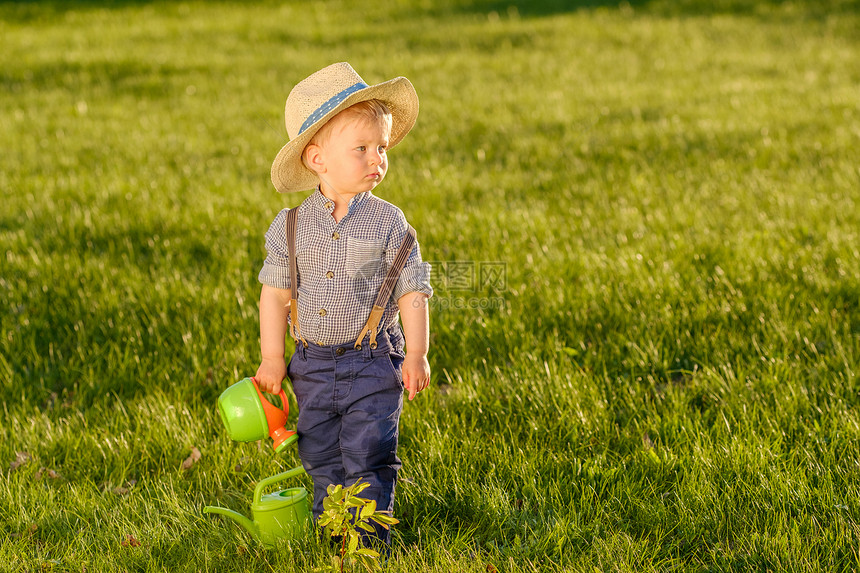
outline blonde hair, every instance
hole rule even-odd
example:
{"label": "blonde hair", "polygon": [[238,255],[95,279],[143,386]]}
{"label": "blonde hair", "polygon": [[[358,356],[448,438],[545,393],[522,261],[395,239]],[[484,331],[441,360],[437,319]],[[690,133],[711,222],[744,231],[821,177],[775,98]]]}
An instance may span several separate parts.
{"label": "blonde hair", "polygon": [[307,146],[314,145],[322,146],[328,141],[339,121],[334,121],[339,118],[342,120],[349,119],[371,123],[379,122],[390,130],[392,126],[393,117],[389,107],[382,100],[370,99],[355,104],[343,110],[330,119],[316,132],[302,152],[302,160],[305,166],[312,171],[306,159]]}

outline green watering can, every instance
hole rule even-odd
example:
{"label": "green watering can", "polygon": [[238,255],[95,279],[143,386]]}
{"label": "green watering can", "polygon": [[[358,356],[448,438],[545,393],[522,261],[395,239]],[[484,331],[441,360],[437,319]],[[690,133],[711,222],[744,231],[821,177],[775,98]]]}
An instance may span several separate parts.
{"label": "green watering can", "polygon": [[276,452],[281,452],[289,445],[296,443],[298,436],[295,430],[287,430],[285,426],[290,412],[286,395],[282,387],[280,394],[282,407],[278,408],[265,399],[255,379],[245,378],[225,389],[217,400],[217,409],[231,439],[242,442],[263,440],[268,434],[273,440],[273,447]]}
{"label": "green watering can", "polygon": [[233,519],[246,529],[265,546],[272,547],[280,540],[289,540],[301,537],[310,518],[308,494],[304,487],[296,487],[278,491],[264,495],[263,491],[270,486],[285,480],[306,473],[301,465],[287,471],[262,480],[256,486],[254,493],[254,500],[251,507],[253,519],[250,519],[239,513],[222,507],[208,506],[204,507],[203,512],[220,514]]}

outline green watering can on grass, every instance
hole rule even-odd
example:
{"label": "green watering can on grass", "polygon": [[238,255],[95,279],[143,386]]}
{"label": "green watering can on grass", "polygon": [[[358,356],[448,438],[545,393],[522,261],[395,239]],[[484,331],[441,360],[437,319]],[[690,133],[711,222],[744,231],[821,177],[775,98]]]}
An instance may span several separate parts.
{"label": "green watering can on grass", "polygon": [[305,473],[301,465],[287,471],[262,480],[256,485],[252,506],[252,519],[232,510],[220,507],[210,506],[204,507],[203,512],[220,514],[228,517],[239,523],[265,546],[274,546],[278,540],[289,540],[301,537],[304,533],[307,524],[310,520],[308,493],[304,487],[295,487],[267,494],[263,493],[265,489],[280,482]]}

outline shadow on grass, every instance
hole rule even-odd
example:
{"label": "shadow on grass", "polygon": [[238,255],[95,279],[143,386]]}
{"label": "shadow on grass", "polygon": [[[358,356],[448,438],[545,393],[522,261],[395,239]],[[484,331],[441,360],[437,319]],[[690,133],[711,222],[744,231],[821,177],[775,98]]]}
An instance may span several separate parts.
{"label": "shadow on grass", "polygon": [[[625,0],[435,0],[428,8],[411,6],[406,10],[411,12],[468,13],[480,13],[517,14],[524,17],[542,17],[562,13],[603,8],[608,9],[632,9],[661,16],[704,16],[718,14],[753,15],[785,6],[809,15],[819,17],[836,13],[860,13],[860,0]],[[167,11],[177,9],[175,3],[158,0],[26,0],[18,1],[0,0],[0,19],[23,22],[51,19],[70,11],[105,9],[123,9],[131,7],[162,4]],[[207,0],[208,3],[247,5],[235,0]]]}
{"label": "shadow on grass", "polygon": [[113,94],[125,94],[153,100],[171,97],[175,91],[172,81],[177,77],[186,76],[194,72],[194,68],[177,66],[168,64],[153,64],[142,61],[127,60],[118,62],[94,61],[83,64],[74,62],[53,62],[23,67],[6,67],[0,71],[0,88],[7,93],[20,93],[30,90],[65,90],[90,93],[99,90]]}
{"label": "shadow on grass", "polygon": [[516,14],[526,17],[542,17],[561,13],[602,8],[611,9],[631,9],[662,16],[688,16],[721,14],[752,15],[790,5],[804,13],[817,16],[835,13],[860,12],[860,1],[856,0],[716,0],[710,1],[694,0],[502,0],[468,0],[452,3],[454,11],[508,14]]}
{"label": "shadow on grass", "polygon": [[[36,0],[0,0],[0,21],[23,23],[29,23],[54,20],[63,16],[69,12],[76,12],[98,10],[120,10],[151,5],[160,5],[166,11],[178,11],[181,4],[163,0],[48,0],[44,1]],[[235,3],[238,7],[244,3],[231,0],[206,0],[205,4],[224,4]]]}

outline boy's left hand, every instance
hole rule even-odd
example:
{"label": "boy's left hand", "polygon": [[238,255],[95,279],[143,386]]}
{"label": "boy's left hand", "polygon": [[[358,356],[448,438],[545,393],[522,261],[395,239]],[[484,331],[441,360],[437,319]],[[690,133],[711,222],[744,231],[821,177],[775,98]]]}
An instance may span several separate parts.
{"label": "boy's left hand", "polygon": [[430,368],[426,355],[418,354],[411,354],[407,352],[405,359],[402,365],[402,375],[405,388],[409,393],[409,401],[413,400],[417,393],[427,388],[430,382]]}

